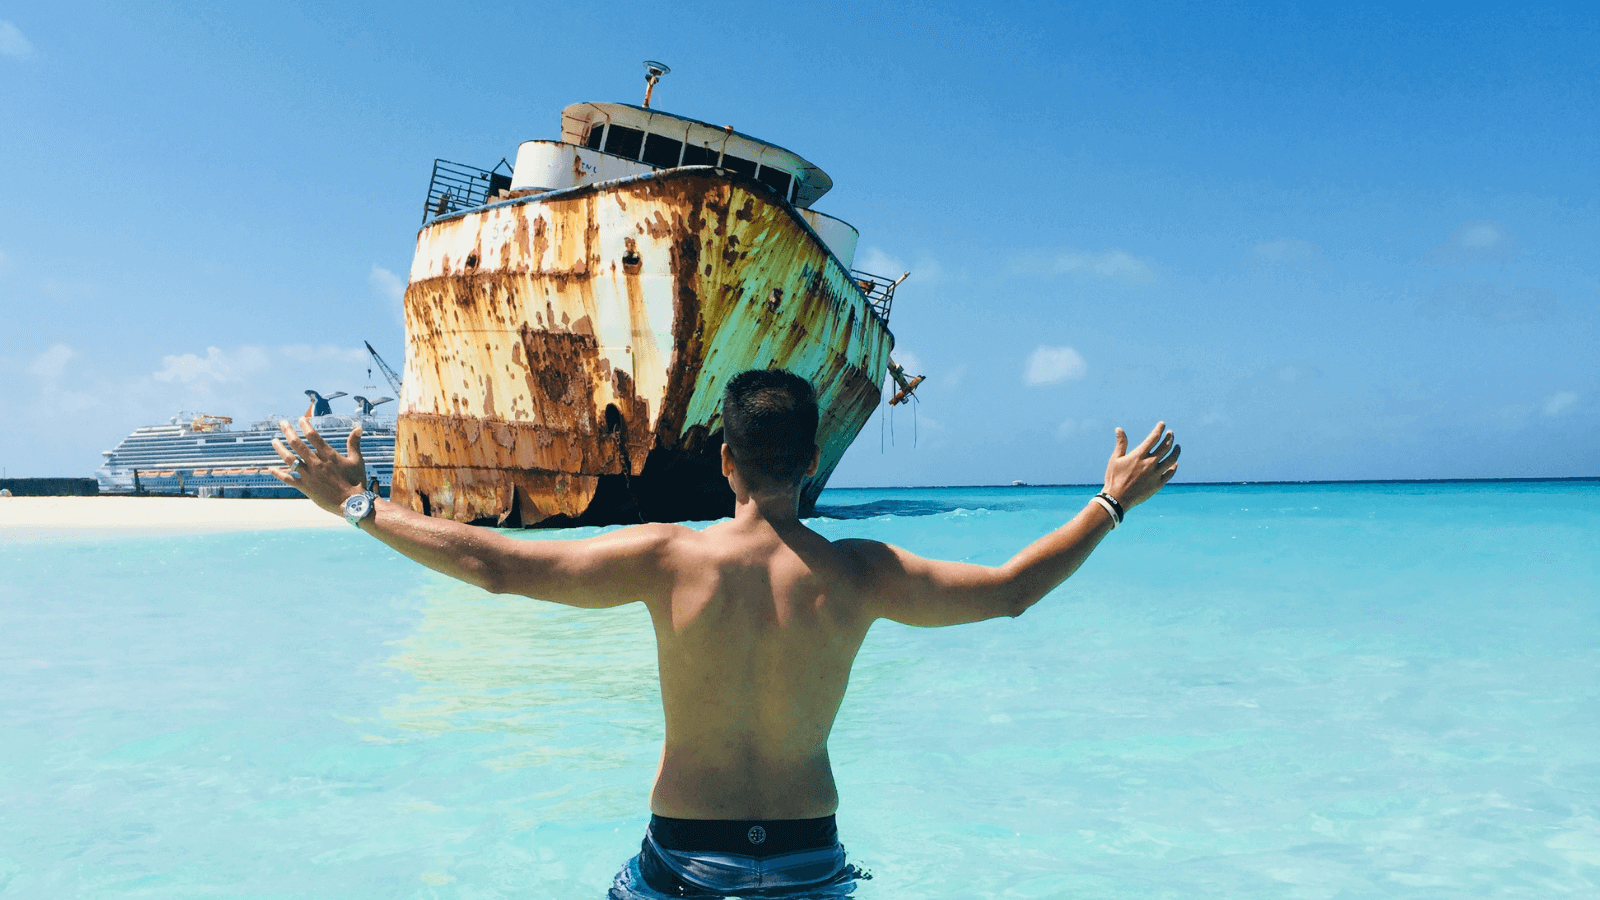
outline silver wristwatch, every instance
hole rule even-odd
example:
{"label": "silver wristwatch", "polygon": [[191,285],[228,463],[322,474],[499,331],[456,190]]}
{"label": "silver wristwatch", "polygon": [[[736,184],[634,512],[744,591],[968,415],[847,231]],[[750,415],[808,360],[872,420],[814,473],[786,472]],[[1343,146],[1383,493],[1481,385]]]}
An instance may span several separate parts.
{"label": "silver wristwatch", "polygon": [[342,505],[343,515],[350,524],[359,528],[360,522],[371,515],[375,506],[375,501],[379,498],[377,494],[369,490],[357,495],[353,495],[346,499]]}

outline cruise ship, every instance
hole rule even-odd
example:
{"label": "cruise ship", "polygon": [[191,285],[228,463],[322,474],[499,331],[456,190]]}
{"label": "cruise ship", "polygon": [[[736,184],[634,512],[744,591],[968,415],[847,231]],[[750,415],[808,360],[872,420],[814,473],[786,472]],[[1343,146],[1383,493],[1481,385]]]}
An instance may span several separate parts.
{"label": "cruise ship", "polygon": [[[138,428],[111,450],[103,451],[104,461],[96,473],[101,493],[157,493],[192,494],[203,497],[298,497],[299,492],[282,484],[267,470],[282,463],[270,441],[280,435],[278,416],[254,422],[247,429],[234,429],[228,416],[180,413],[167,423]],[[362,427],[361,446],[369,481],[378,481],[378,493],[387,497],[392,477],[395,441],[395,420],[374,416],[374,408],[393,399],[352,397],[358,408],[351,414],[334,414],[330,402],[345,395],[342,391],[328,396],[309,390],[311,422],[330,444],[342,452],[355,425]]]}

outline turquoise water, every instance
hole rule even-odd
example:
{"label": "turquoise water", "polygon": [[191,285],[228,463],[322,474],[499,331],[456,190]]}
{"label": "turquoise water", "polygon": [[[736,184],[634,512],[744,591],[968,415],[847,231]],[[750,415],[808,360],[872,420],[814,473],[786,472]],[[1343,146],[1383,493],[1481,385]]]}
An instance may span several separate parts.
{"label": "turquoise water", "polygon": [[[874,874],[857,898],[1275,898],[1596,896],[1600,884],[1600,482],[1492,484],[1174,487],[1136,511],[1069,583],[1022,618],[936,631],[878,624],[865,644],[831,744],[841,792],[840,831],[853,859]],[[640,607],[590,613],[484,594],[429,573],[352,529],[179,537],[14,541],[0,545],[0,895],[7,897],[602,897],[621,862],[637,851],[662,731],[648,619]],[[1086,489],[830,490],[815,526],[828,535],[883,538],[925,554],[997,563],[1083,505]]]}

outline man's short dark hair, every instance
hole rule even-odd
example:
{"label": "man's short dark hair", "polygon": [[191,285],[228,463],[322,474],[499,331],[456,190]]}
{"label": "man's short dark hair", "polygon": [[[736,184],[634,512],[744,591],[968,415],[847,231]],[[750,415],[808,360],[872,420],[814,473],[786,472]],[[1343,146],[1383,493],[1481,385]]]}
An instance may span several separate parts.
{"label": "man's short dark hair", "polygon": [[725,391],[723,409],[724,438],[742,477],[753,487],[763,489],[792,487],[800,482],[810,464],[815,446],[819,415],[814,390],[808,382],[784,370],[748,370],[731,379]]}

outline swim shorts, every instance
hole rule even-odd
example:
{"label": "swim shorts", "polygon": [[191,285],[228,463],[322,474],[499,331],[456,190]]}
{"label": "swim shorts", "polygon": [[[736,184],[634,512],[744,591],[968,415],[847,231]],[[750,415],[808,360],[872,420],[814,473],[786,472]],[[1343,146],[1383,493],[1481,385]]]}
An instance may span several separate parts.
{"label": "swim shorts", "polygon": [[835,817],[797,820],[746,821],[677,819],[652,815],[638,856],[628,862],[616,878],[610,896],[614,898],[649,896],[636,891],[639,883],[660,896],[694,898],[716,898],[731,895],[757,897],[792,897],[853,881],[858,873],[846,863],[845,849],[838,841]]}

